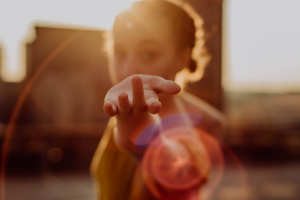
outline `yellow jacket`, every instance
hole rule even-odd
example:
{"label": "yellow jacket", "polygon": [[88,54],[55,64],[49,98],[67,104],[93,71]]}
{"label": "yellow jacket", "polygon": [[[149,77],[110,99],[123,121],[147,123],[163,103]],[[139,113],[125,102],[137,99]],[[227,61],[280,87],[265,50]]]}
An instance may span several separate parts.
{"label": "yellow jacket", "polygon": [[140,199],[147,200],[151,200],[156,199],[147,189],[142,180],[141,175],[140,167],[138,162],[134,156],[128,152],[119,149],[116,145],[113,139],[114,120],[112,117],[109,121],[105,131],[92,160],[91,167],[91,172],[94,180],[94,184],[97,195],[97,200],[136,200]]}

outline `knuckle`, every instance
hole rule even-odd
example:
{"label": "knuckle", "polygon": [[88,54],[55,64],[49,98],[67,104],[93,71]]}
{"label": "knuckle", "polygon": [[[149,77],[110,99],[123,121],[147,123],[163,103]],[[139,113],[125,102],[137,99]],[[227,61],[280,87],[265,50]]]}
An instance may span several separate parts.
{"label": "knuckle", "polygon": [[133,90],[133,95],[136,96],[140,96],[144,95],[144,91],[142,90]]}
{"label": "knuckle", "polygon": [[119,100],[119,106],[123,108],[129,107],[128,106],[127,102],[123,100]]}
{"label": "knuckle", "polygon": [[120,113],[127,115],[128,114],[131,112],[131,107],[128,105],[122,105],[124,106],[120,106]]}
{"label": "knuckle", "polygon": [[168,86],[167,87],[168,83],[167,81],[164,81],[162,85],[162,89],[165,91],[166,91]]}
{"label": "knuckle", "polygon": [[145,112],[146,107],[144,106],[138,106],[134,108],[132,114],[133,117],[137,117],[141,115],[141,114]]}
{"label": "knuckle", "polygon": [[119,112],[121,113],[120,114],[123,116],[129,116],[130,114],[130,110],[123,110]]}
{"label": "knuckle", "polygon": [[154,88],[152,84],[144,84],[144,89],[147,90],[154,90]]}

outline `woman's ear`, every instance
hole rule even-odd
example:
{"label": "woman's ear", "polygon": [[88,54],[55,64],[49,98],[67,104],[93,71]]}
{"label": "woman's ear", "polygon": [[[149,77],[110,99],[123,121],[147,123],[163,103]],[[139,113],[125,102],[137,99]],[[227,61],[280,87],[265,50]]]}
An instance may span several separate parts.
{"label": "woman's ear", "polygon": [[191,61],[191,57],[192,49],[189,47],[184,47],[186,48],[182,48],[179,52],[179,63],[177,71],[178,72],[185,68],[189,68],[190,63]]}

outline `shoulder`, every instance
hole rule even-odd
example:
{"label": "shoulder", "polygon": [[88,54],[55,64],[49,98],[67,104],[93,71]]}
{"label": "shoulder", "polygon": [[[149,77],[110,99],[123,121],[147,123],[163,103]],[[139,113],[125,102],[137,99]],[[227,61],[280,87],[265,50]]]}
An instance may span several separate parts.
{"label": "shoulder", "polygon": [[202,120],[200,124],[199,123],[199,128],[203,129],[213,135],[219,136],[225,129],[227,123],[226,120],[225,116],[218,110],[203,100],[185,91],[182,91],[179,95],[183,102],[185,106],[187,112],[190,113],[196,114],[201,116]]}

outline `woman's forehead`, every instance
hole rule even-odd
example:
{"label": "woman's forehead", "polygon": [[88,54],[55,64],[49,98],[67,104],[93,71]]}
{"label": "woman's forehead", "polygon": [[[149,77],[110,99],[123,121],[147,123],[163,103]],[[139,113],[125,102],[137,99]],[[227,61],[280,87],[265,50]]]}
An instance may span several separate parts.
{"label": "woman's forehead", "polygon": [[113,30],[113,36],[115,44],[134,45],[141,45],[149,43],[169,43],[174,41],[171,26],[166,19],[159,19],[142,17],[140,18],[131,18],[123,19],[115,23]]}

